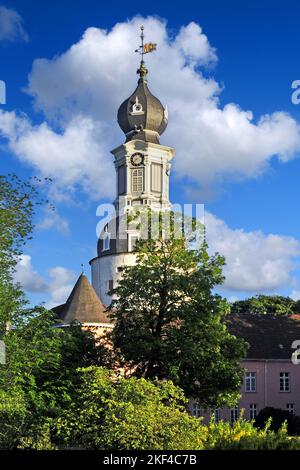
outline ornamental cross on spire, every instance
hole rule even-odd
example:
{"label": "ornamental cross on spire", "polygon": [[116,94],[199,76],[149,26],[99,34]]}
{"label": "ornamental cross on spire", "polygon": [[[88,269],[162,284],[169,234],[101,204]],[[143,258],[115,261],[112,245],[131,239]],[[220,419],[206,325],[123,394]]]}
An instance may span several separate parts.
{"label": "ornamental cross on spire", "polygon": [[145,67],[144,58],[144,54],[146,54],[155,51],[157,47],[157,44],[149,42],[144,44],[144,26],[142,25],[140,26],[141,34],[140,36],[141,40],[141,44],[138,49],[134,50],[141,55],[141,59],[140,66],[137,72],[140,76],[142,78],[146,76],[148,72],[147,68]]}

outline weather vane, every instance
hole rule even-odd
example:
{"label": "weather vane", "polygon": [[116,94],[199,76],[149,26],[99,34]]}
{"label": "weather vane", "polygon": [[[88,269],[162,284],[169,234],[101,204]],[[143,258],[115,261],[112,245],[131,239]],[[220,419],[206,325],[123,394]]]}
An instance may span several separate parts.
{"label": "weather vane", "polygon": [[141,60],[140,67],[137,71],[137,72],[140,76],[142,78],[146,75],[147,75],[148,71],[145,66],[144,63],[144,55],[151,52],[155,51],[157,48],[157,44],[149,42],[144,44],[144,26],[142,24],[140,27],[141,33],[140,37],[141,39],[141,44],[138,49],[134,50],[141,55]]}

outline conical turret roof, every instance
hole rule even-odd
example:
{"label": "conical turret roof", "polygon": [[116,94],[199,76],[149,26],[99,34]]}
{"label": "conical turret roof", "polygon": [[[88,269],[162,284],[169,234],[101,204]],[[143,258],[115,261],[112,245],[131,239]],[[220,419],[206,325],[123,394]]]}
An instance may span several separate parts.
{"label": "conical turret roof", "polygon": [[64,305],[55,308],[52,310],[59,314],[61,321],[66,324],[76,321],[83,323],[110,323],[110,322],[105,311],[105,307],[99,299],[95,291],[84,274],[81,274],[78,279],[69,297]]}

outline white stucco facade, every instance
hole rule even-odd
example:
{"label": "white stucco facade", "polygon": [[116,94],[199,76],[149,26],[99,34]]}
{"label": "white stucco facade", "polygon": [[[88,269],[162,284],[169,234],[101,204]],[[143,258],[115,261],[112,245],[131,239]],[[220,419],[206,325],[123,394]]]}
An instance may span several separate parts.
{"label": "white stucco facade", "polygon": [[111,301],[111,297],[107,293],[109,289],[109,283],[112,282],[112,287],[116,287],[121,275],[121,268],[125,266],[131,266],[135,264],[136,258],[135,254],[131,253],[122,253],[120,254],[116,254],[108,255],[101,257],[94,258],[91,262],[92,285],[94,288],[98,296],[104,305],[109,305]]}

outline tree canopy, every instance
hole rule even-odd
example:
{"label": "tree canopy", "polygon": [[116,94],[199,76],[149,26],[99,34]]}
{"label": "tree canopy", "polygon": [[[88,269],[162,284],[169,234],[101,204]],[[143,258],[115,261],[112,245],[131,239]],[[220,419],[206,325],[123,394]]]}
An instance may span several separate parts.
{"label": "tree canopy", "polygon": [[23,181],[16,174],[0,175],[0,324],[5,325],[6,323],[16,319],[25,301],[21,287],[12,282],[15,268],[24,245],[31,237],[33,229],[33,217],[36,206],[46,202],[39,194],[38,187],[40,180],[37,178],[31,178],[27,181]]}
{"label": "tree canopy", "polygon": [[277,295],[257,295],[244,300],[239,300],[232,303],[231,308],[231,312],[234,314],[239,314],[248,313],[264,315],[266,314],[277,315],[287,315],[300,312],[299,303],[288,297],[281,296]]}
{"label": "tree canopy", "polygon": [[220,255],[209,256],[206,243],[202,242],[199,248],[191,248],[187,246],[185,237],[172,234],[167,238],[161,236],[157,240],[149,239],[140,240],[136,246],[137,264],[124,269],[119,284],[111,293],[115,296],[110,307],[110,314],[116,324],[111,335],[115,348],[120,354],[129,372],[138,377],[168,379],[183,388],[187,396],[196,398],[204,406],[220,406],[234,403],[237,398],[242,373],[239,362],[245,351],[244,341],[233,336],[227,331],[224,320],[230,310],[227,302],[212,290],[223,282],[222,268],[225,261]]}

